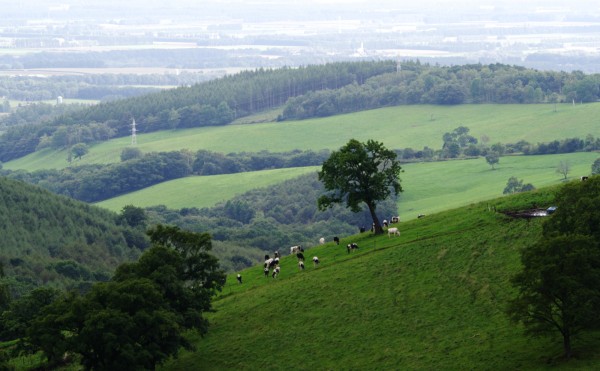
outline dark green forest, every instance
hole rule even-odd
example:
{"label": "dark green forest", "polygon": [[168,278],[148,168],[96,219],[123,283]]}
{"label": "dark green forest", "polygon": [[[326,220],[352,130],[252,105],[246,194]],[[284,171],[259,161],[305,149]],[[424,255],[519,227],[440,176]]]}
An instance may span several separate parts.
{"label": "dark green forest", "polygon": [[119,219],[117,214],[67,197],[55,195],[48,191],[16,180],[0,177],[0,235],[2,236],[0,262],[4,267],[5,279],[13,295],[18,296],[38,286],[45,285],[49,287],[62,288],[85,289],[92,282],[108,280],[118,264],[137,258],[142,250],[149,246],[149,242],[142,229],[130,226]]}

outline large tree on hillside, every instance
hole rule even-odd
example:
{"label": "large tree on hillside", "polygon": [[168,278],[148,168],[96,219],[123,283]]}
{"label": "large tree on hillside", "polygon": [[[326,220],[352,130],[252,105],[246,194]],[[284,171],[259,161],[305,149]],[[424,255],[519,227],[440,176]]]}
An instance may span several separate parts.
{"label": "large tree on hillside", "polygon": [[82,363],[86,369],[113,370],[153,369],[170,356],[175,356],[181,347],[186,347],[190,345],[184,335],[185,330],[194,330],[202,335],[207,332],[208,322],[204,317],[204,313],[211,310],[211,300],[213,295],[223,287],[225,276],[216,258],[209,254],[211,247],[210,234],[184,231],[176,227],[158,225],[149,231],[152,247],[144,252],[137,262],[120,265],[111,281],[96,284],[85,296],[74,293],[65,295],[46,306],[39,306],[41,314],[26,322],[27,328],[23,340],[33,352],[40,350],[45,354],[51,367],[66,353],[79,354]]}
{"label": "large tree on hillside", "polygon": [[600,328],[600,253],[600,186],[600,177],[592,177],[588,181],[567,183],[557,194],[557,210],[543,225],[543,236],[536,244],[523,250],[522,255],[523,271],[513,277],[512,282],[519,290],[519,295],[510,302],[508,312],[513,320],[523,323],[529,334],[542,335],[558,331],[562,335],[565,357],[572,357],[572,337],[584,331]]}
{"label": "large tree on hillside", "polygon": [[382,143],[372,140],[362,143],[352,138],[348,143],[339,150],[332,153],[322,166],[322,170],[318,172],[318,178],[324,185],[326,193],[317,199],[320,211],[339,203],[344,203],[354,212],[359,212],[361,203],[366,204],[372,217],[375,228],[375,234],[384,233],[376,213],[377,202],[387,199],[392,193],[397,194],[403,190],[400,184],[399,173],[402,171],[395,152],[387,149]]}

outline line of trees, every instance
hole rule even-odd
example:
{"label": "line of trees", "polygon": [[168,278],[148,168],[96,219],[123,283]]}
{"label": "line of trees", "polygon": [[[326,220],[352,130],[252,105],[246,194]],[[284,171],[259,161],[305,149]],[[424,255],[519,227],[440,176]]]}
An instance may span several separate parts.
{"label": "line of trees", "polygon": [[579,71],[569,73],[563,72],[538,71],[521,67],[498,64],[486,65],[480,64],[448,67],[434,66],[405,60],[397,71],[372,77],[363,84],[352,84],[336,89],[314,91],[289,99],[279,120],[299,119],[328,116],[382,107],[409,104],[422,104],[453,105],[467,103],[556,103],[564,101],[593,102],[600,98],[600,75],[586,75]]}
{"label": "line of trees", "polygon": [[33,172],[0,170],[0,174],[43,187],[57,194],[65,195],[85,202],[96,202],[141,189],[166,181],[193,175],[211,175],[236,173],[269,169],[314,166],[320,165],[329,155],[329,151],[325,150],[319,152],[298,150],[280,153],[264,151],[256,153],[231,153],[226,155],[201,149],[195,153],[186,150],[143,154],[134,147],[127,147],[122,154],[123,162],[105,165],[98,164],[75,166],[59,170],[55,169],[38,170]]}

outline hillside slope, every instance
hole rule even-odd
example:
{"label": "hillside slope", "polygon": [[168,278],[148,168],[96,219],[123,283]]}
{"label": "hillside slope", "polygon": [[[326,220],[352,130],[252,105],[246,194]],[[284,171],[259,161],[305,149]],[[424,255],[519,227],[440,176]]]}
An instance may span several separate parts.
{"label": "hillside slope", "polygon": [[[461,126],[469,127],[471,136],[478,138],[486,135],[492,143],[515,143],[523,139],[532,143],[545,142],[573,137],[584,138],[588,134],[597,132],[596,121],[600,111],[600,102],[582,105],[560,105],[556,113],[550,104],[522,105],[509,104],[503,105],[488,104],[444,106],[418,105],[391,107],[321,118],[289,122],[273,122],[248,125],[233,125],[189,129],[167,130],[144,134],[137,133],[137,147],[144,153],[187,149],[194,151],[201,149],[222,153],[272,151],[337,149],[352,138],[362,141],[370,139],[381,141],[390,149],[412,148],[417,151],[426,146],[437,150],[443,146],[443,134]],[[59,169],[70,166],[66,150],[44,149],[21,158],[3,163],[3,168],[12,170],[23,169],[29,171],[54,168]],[[128,136],[90,145],[89,153],[77,160],[75,164],[103,164],[120,162],[121,151],[130,146],[131,140]]]}
{"label": "hillside slope", "polygon": [[0,177],[0,234],[2,238],[0,245],[0,260],[4,266],[12,292],[18,294],[43,284],[65,288],[82,287],[94,281],[109,279],[115,267],[122,262],[134,259],[139,255],[140,250],[148,245],[145,234],[141,231],[117,224],[117,214],[62,196],[58,196],[40,188],[22,182]]}
{"label": "hillside slope", "polygon": [[[566,364],[560,359],[562,342],[526,338],[521,328],[510,323],[504,314],[505,302],[515,294],[509,283],[509,277],[520,268],[518,249],[534,242],[541,233],[542,218],[529,220],[510,218],[499,211],[520,210],[552,204],[552,189],[544,189],[445,212],[399,224],[403,235],[393,238],[364,235],[344,237],[339,247],[329,243],[306,252],[307,266],[305,271],[298,270],[295,257],[284,257],[279,278],[263,277],[261,265],[242,272],[243,285],[230,276],[222,296],[214,303],[216,312],[210,316],[211,327],[205,339],[197,339],[197,351],[182,354],[179,358],[164,366],[167,370],[282,369],[315,370],[364,369],[390,370],[397,369],[543,369],[550,366],[561,369],[596,369],[600,366],[599,343],[591,338],[576,342],[578,357]],[[360,252],[348,254],[343,246],[350,242],[358,242]],[[322,264],[315,268],[310,260],[313,255],[318,256]],[[493,205],[499,212],[489,211],[488,204]]]}

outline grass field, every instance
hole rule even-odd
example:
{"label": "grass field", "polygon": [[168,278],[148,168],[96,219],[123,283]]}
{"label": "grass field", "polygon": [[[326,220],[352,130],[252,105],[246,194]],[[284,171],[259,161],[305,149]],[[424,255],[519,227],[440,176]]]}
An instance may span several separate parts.
{"label": "grass field", "polygon": [[[508,280],[520,267],[518,250],[539,238],[542,220],[511,219],[499,213],[486,211],[485,204],[478,204],[399,224],[403,234],[399,237],[374,237],[369,233],[343,238],[339,247],[330,243],[310,249],[305,254],[308,258],[306,271],[299,271],[295,257],[283,257],[279,278],[263,277],[261,265],[242,271],[243,284],[238,284],[234,276],[230,276],[221,296],[214,302],[215,312],[207,315],[211,323],[208,336],[194,338],[197,348],[164,365],[163,370],[290,370],[520,370],[569,369],[590,370],[600,368],[600,346],[597,333],[575,341],[576,357],[567,363],[562,357],[561,337],[531,339],[524,336],[522,328],[509,322],[503,310],[515,293]],[[515,209],[549,204],[548,192],[543,191],[490,201],[501,209],[509,204]],[[342,246],[355,241],[361,247],[357,253],[348,254]],[[315,268],[309,259],[315,254],[322,263]]]}
{"label": "grass field", "polygon": [[[502,157],[495,171],[483,159],[405,164],[401,176],[401,183],[404,190],[400,197],[398,205],[400,215],[403,220],[414,219],[419,214],[429,214],[501,196],[508,180],[512,175],[527,183],[532,183],[536,188],[562,183],[562,176],[555,171],[560,161],[568,161],[572,168],[570,177],[576,178],[590,173],[593,161],[600,156],[598,153],[572,153],[574,154],[535,156],[512,156]],[[184,207],[208,207],[254,188],[263,187],[310,172],[319,170],[320,166],[307,168],[285,169],[204,177],[190,177],[167,182],[135,192],[97,203],[97,205],[119,212],[123,206],[130,204],[141,207],[162,204],[170,208],[178,209]]]}
{"label": "grass field", "polygon": [[160,204],[176,209],[187,207],[210,207],[221,201],[225,201],[235,196],[256,188],[261,188],[281,182],[309,172],[316,172],[319,167],[305,167],[303,168],[292,168],[260,171],[236,174],[190,177],[169,181],[144,189],[97,203],[97,205],[118,212],[126,205],[134,205],[140,207],[154,206]]}
{"label": "grass field", "polygon": [[[144,127],[138,127],[137,145],[143,152],[205,149],[223,153],[266,150],[277,152],[298,149],[306,150],[337,149],[353,138],[363,141],[373,139],[383,142],[389,149],[405,148],[422,149],[425,145],[435,149],[441,148],[443,134],[463,125],[471,129],[470,134],[477,138],[487,134],[491,143],[513,143],[523,139],[534,143],[574,137],[584,138],[588,134],[599,136],[598,121],[600,114],[600,103],[582,105],[560,105],[556,113],[551,105],[479,105],[433,106],[420,105],[392,107],[324,118],[290,122],[276,122],[201,128],[158,132],[143,134]],[[2,165],[8,169],[24,169],[30,171],[47,168],[63,168],[68,166],[66,151],[55,151],[46,149]],[[131,144],[130,138],[124,137],[93,145],[79,163],[109,163],[118,162],[121,151]]]}

